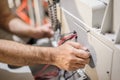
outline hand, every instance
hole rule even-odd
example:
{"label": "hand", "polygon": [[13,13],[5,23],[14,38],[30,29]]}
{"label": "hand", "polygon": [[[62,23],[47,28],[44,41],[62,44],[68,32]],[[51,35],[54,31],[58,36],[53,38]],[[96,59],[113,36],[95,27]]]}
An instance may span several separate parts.
{"label": "hand", "polygon": [[54,32],[52,29],[50,24],[46,24],[42,26],[38,26],[34,28],[33,27],[32,35],[30,35],[34,38],[43,38],[48,37],[49,38],[53,36]]}
{"label": "hand", "polygon": [[57,53],[55,55],[55,61],[54,65],[58,66],[60,68],[65,70],[69,70],[72,71],[80,68],[84,68],[85,66],[85,64],[89,63],[89,59],[90,53],[86,51],[84,51],[88,49],[82,46],[78,43],[74,42],[69,42],[71,41],[67,42],[64,44],[58,47],[57,47],[56,51],[57,49]]}

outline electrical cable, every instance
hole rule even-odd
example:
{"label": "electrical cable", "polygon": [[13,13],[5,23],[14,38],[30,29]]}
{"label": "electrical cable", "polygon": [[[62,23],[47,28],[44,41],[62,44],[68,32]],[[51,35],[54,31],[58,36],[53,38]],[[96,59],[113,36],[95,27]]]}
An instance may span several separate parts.
{"label": "electrical cable", "polygon": [[[63,44],[67,41],[75,38],[75,40],[76,42],[78,37],[77,36],[77,32],[75,31],[61,35],[61,38],[58,44],[59,45]],[[68,71],[64,71],[63,78],[64,76],[65,80],[68,80],[69,79],[77,73],[77,71],[76,71],[70,75],[71,76],[65,77],[65,76],[67,72]]]}
{"label": "electrical cable", "polygon": [[64,79],[67,80],[74,76],[77,72],[76,70],[75,72],[74,72],[69,76]]}

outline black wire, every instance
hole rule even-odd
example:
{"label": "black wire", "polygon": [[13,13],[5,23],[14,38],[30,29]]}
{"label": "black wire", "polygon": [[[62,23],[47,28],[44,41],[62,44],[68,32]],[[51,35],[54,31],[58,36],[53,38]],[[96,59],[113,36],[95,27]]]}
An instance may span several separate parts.
{"label": "black wire", "polygon": [[[77,72],[76,70],[75,72],[74,72],[69,76],[66,78],[65,77],[64,75],[65,80],[67,80],[74,76]],[[75,42],[77,42],[78,36],[75,37]],[[73,34],[77,34],[77,32],[75,31],[73,31]],[[68,72],[64,73],[65,76],[66,73]]]}
{"label": "black wire", "polygon": [[76,70],[74,73],[73,73],[69,76],[64,79],[67,80],[74,76],[77,72]]}

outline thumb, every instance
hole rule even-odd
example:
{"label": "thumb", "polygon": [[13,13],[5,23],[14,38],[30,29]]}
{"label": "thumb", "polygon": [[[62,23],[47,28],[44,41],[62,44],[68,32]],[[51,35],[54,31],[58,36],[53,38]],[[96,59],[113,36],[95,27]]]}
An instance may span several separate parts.
{"label": "thumb", "polygon": [[66,42],[66,43],[77,49],[87,50],[87,48],[77,42],[69,41]]}

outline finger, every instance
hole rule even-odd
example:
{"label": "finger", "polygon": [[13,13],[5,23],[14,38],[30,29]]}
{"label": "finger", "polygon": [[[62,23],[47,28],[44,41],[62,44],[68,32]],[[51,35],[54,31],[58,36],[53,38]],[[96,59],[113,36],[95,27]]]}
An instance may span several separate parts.
{"label": "finger", "polygon": [[65,42],[69,44],[73,47],[78,49],[89,50],[87,48],[80,44],[76,42],[70,41]]}
{"label": "finger", "polygon": [[46,24],[46,28],[47,27],[52,30],[53,30],[53,28],[51,24]]}
{"label": "finger", "polygon": [[54,31],[53,30],[48,28],[49,27],[43,27],[43,31],[46,33],[48,34],[46,35],[53,35],[54,33]]}
{"label": "finger", "polygon": [[71,61],[71,63],[80,64],[88,64],[90,60],[88,57],[88,59],[76,58],[75,59]]}
{"label": "finger", "polygon": [[51,35],[54,35],[54,31],[52,29],[50,32]]}
{"label": "finger", "polygon": [[[41,29],[43,26],[45,28],[52,29],[52,27],[50,23],[49,23],[42,25]],[[41,26],[36,26],[39,27]]]}
{"label": "finger", "polygon": [[86,59],[82,59],[80,57],[78,61],[75,62],[78,64],[88,64],[90,60],[90,58]]}
{"label": "finger", "polygon": [[54,34],[54,32],[47,32],[44,34],[44,38],[45,37],[51,38]]}
{"label": "finger", "polygon": [[69,41],[65,42],[75,48],[80,49],[82,46],[78,43],[71,41]]}
{"label": "finger", "polygon": [[78,69],[86,67],[85,66],[85,64],[76,64],[72,67],[74,67]]}
{"label": "finger", "polygon": [[74,52],[75,56],[81,58],[86,59],[90,57],[90,53],[86,51],[79,49],[75,49]]}
{"label": "finger", "polygon": [[51,33],[49,34],[54,34],[54,32],[50,24],[48,24],[46,28],[47,30],[47,32]]}
{"label": "finger", "polygon": [[54,31],[52,30],[48,30],[50,31],[46,34],[49,35],[51,38],[54,34]]}
{"label": "finger", "polygon": [[88,64],[89,64],[90,60],[90,58],[86,59],[85,58],[85,63]]}
{"label": "finger", "polygon": [[85,65],[81,64],[75,64],[68,69],[70,71],[74,71],[78,69],[81,69],[85,67]]}

